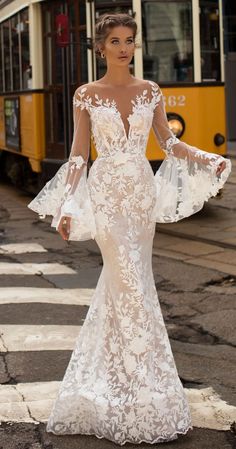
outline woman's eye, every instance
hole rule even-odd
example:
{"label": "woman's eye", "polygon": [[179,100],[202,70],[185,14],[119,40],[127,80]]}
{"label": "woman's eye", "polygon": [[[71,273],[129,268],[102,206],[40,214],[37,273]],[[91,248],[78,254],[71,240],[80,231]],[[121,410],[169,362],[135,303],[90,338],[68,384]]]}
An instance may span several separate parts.
{"label": "woman's eye", "polygon": [[[115,43],[120,42],[118,40],[115,40],[111,41],[111,43]],[[129,43],[133,43],[133,40],[129,39],[131,40],[126,41]]]}

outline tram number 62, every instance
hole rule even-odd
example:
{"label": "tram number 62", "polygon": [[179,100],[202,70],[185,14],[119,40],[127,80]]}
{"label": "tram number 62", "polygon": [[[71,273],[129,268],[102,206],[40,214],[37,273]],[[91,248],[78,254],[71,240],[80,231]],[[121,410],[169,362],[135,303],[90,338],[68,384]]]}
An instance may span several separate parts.
{"label": "tram number 62", "polygon": [[163,94],[165,106],[175,107],[176,106],[185,106],[185,103],[186,99],[185,95],[181,95],[177,96],[173,95],[165,96]]}

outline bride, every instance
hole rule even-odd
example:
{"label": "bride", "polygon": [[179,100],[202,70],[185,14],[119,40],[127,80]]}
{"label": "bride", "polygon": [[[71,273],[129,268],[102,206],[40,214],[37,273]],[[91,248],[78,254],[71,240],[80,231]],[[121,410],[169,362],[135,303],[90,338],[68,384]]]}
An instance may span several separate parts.
{"label": "bride", "polygon": [[[216,195],[227,179],[231,170],[231,162],[223,157],[199,149],[178,140],[168,126],[161,89],[155,82],[136,78],[129,73],[129,64],[135,52],[137,25],[133,18],[127,14],[105,14],[99,18],[96,24],[95,50],[98,56],[106,59],[107,71],[101,79],[78,87],[73,96],[74,134],[69,159],[31,202],[28,207],[39,213],[42,219],[47,215],[53,215],[52,224],[65,240],[85,240],[93,238],[99,246],[103,260],[103,267],[86,318],[81,329],[47,424],[47,431],[57,434],[85,434],[108,439],[120,445],[127,443],[155,443],[174,440],[192,428],[190,409],[182,384],[178,375],[154,282],[152,267],[152,247],[156,222],[174,222],[197,212],[210,197]],[[148,137],[151,126],[166,156],[155,176],[145,154]],[[98,155],[87,176],[87,167],[91,136],[94,141]]]}

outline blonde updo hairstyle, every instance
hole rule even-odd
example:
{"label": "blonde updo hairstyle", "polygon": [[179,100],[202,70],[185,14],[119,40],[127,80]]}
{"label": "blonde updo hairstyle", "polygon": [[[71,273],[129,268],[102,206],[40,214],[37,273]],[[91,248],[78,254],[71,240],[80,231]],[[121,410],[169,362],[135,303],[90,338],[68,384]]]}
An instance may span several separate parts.
{"label": "blonde updo hairstyle", "polygon": [[[97,21],[95,25],[95,37],[94,42],[95,54],[97,58],[101,58],[101,51],[98,47],[103,48],[106,39],[113,28],[119,26],[124,26],[128,27],[132,29],[133,33],[134,43],[136,38],[137,30],[137,24],[133,17],[126,13],[105,13],[100,16]],[[135,48],[137,45],[135,42]]]}

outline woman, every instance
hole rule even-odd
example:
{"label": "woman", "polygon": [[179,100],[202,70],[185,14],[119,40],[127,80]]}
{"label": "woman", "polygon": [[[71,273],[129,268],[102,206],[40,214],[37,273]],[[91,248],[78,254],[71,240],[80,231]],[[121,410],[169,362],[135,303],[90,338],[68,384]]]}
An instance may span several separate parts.
{"label": "woman", "polygon": [[[183,387],[178,375],[155,287],[151,262],[155,222],[173,222],[193,214],[202,208],[204,202],[222,187],[229,175],[231,168],[231,162],[218,155],[205,152],[179,141],[172,133],[168,126],[161,90],[157,84],[151,81],[139,79],[129,73],[129,64],[134,54],[137,24],[128,14],[106,14],[100,17],[96,25],[96,52],[106,59],[107,71],[101,79],[79,87],[75,92],[73,100],[74,122],[74,134],[69,161],[64,164],[29,206],[43,217],[47,214],[53,215],[52,224],[65,240],[81,240],[95,238],[103,258],[103,268],[88,312],[78,338],[47,425],[47,430],[59,434],[92,434],[100,438],[104,437],[121,445],[127,442],[139,443],[143,442],[154,443],[172,440],[192,429],[190,411]],[[145,155],[147,141],[151,127],[166,154],[166,158],[155,176]],[[98,155],[89,172],[88,179],[86,173],[91,134],[95,142]]]}

